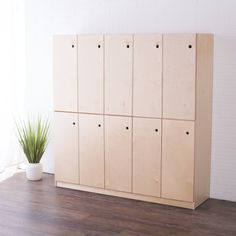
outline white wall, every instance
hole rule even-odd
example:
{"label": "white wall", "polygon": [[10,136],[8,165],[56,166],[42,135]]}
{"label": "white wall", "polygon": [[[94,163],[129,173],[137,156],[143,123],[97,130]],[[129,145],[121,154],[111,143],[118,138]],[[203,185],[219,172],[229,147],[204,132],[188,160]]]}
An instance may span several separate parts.
{"label": "white wall", "polygon": [[[98,33],[142,33],[165,32],[210,32],[215,34],[214,92],[213,101],[213,129],[211,187],[211,197],[216,198],[236,201],[236,101],[236,16],[235,12],[236,6],[235,0],[157,0],[26,0],[27,44],[27,52],[28,110],[33,113],[43,113],[51,115],[53,110],[52,95],[52,34]],[[44,159],[45,172],[53,172],[53,157],[50,145]]]}

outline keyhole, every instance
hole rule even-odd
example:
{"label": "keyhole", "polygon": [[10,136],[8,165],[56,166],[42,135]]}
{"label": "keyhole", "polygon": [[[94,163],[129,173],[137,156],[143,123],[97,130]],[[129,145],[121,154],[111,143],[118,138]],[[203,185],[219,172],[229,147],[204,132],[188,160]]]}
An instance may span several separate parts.
{"label": "keyhole", "polygon": [[189,135],[189,132],[187,130],[186,135]]}
{"label": "keyhole", "polygon": [[98,49],[99,48],[102,46],[98,45]]}
{"label": "keyhole", "polygon": [[158,132],[158,129],[155,129],[155,132]]}
{"label": "keyhole", "polygon": [[75,122],[73,122],[73,125],[75,125]]}
{"label": "keyhole", "polygon": [[127,131],[129,128],[130,127],[126,127]]}
{"label": "keyhole", "polygon": [[192,47],[191,43],[188,47],[191,49]]}
{"label": "keyhole", "polygon": [[127,45],[127,48],[129,48],[129,45]]}
{"label": "keyhole", "polygon": [[98,127],[101,127],[101,124],[98,124]]}
{"label": "keyhole", "polygon": [[157,43],[156,48],[159,48],[159,45]]}
{"label": "keyhole", "polygon": [[72,48],[74,48],[74,45],[72,45]]}

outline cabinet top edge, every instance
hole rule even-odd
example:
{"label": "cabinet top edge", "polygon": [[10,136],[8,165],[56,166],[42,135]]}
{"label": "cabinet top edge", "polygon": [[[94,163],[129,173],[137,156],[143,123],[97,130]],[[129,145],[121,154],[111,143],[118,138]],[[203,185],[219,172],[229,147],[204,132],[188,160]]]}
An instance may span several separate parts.
{"label": "cabinet top edge", "polygon": [[166,33],[155,32],[151,33],[89,33],[81,34],[83,33],[71,34],[54,34],[53,37],[68,36],[116,36],[133,35],[166,35],[199,35],[214,36],[214,34],[212,33],[200,33],[196,32],[194,33],[188,32],[190,33],[186,32]]}

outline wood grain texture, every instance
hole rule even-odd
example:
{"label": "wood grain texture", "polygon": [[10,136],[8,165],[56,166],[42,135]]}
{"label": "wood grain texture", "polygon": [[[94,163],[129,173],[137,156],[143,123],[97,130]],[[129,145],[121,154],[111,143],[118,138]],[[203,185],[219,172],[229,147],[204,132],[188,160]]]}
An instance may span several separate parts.
{"label": "wood grain texture", "polygon": [[54,179],[53,175],[43,175],[43,180],[38,182],[33,182],[27,181],[24,173],[20,173],[9,179],[0,183],[0,231],[2,236],[37,236],[48,235],[52,236],[79,235],[114,236],[142,236],[165,236],[169,235],[180,236],[236,236],[236,227],[235,223],[236,215],[236,203],[216,200],[209,200],[198,208],[195,211],[145,202],[132,200],[73,190],[54,187]]}

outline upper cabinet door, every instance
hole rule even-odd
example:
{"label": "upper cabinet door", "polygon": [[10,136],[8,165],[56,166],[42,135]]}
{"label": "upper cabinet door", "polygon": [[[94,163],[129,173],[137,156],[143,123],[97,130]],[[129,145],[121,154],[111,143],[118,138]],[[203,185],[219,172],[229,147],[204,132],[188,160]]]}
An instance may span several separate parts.
{"label": "upper cabinet door", "polygon": [[116,116],[105,116],[105,188],[113,190],[123,191],[127,192],[131,192],[132,164],[132,117]]}
{"label": "upper cabinet door", "polygon": [[162,133],[163,131],[162,138],[162,197],[165,198],[184,201],[193,202],[193,189],[194,167],[194,121],[167,120],[163,120]]}
{"label": "upper cabinet door", "polygon": [[166,118],[180,119],[193,120],[195,119],[195,85],[196,51],[196,34],[168,34],[163,36],[163,117]]}
{"label": "upper cabinet door", "polygon": [[137,118],[133,118],[133,192],[138,194],[142,194],[152,196],[160,197],[160,193],[161,175],[160,177],[161,169],[161,121],[162,120],[158,119]]}
{"label": "upper cabinet door", "polygon": [[132,35],[106,35],[105,38],[105,114],[129,115],[127,116],[132,115],[132,68],[133,46],[133,40]]}
{"label": "upper cabinet door", "polygon": [[79,112],[93,113],[97,113],[102,114],[103,112],[103,60],[104,50],[103,35],[89,35],[85,36],[78,36],[78,84],[79,108]]}
{"label": "upper cabinet door", "polygon": [[64,111],[77,112],[77,36],[72,35],[70,36],[54,36],[53,51],[53,65],[54,73],[53,71],[54,83],[54,110],[59,111]]}
{"label": "upper cabinet door", "polygon": [[54,147],[55,153],[54,151],[55,161],[55,177],[56,181],[60,181],[70,183],[79,184],[79,171],[78,148],[78,115],[74,113],[54,112],[54,137],[53,141]]}
{"label": "upper cabinet door", "polygon": [[88,186],[104,188],[104,134],[103,115],[79,114],[80,129],[79,130],[79,146],[80,168],[80,184]]}
{"label": "upper cabinet door", "polygon": [[162,110],[162,37],[161,33],[156,35],[134,35],[134,74],[133,97],[133,116],[149,117],[153,117],[160,118]]}

